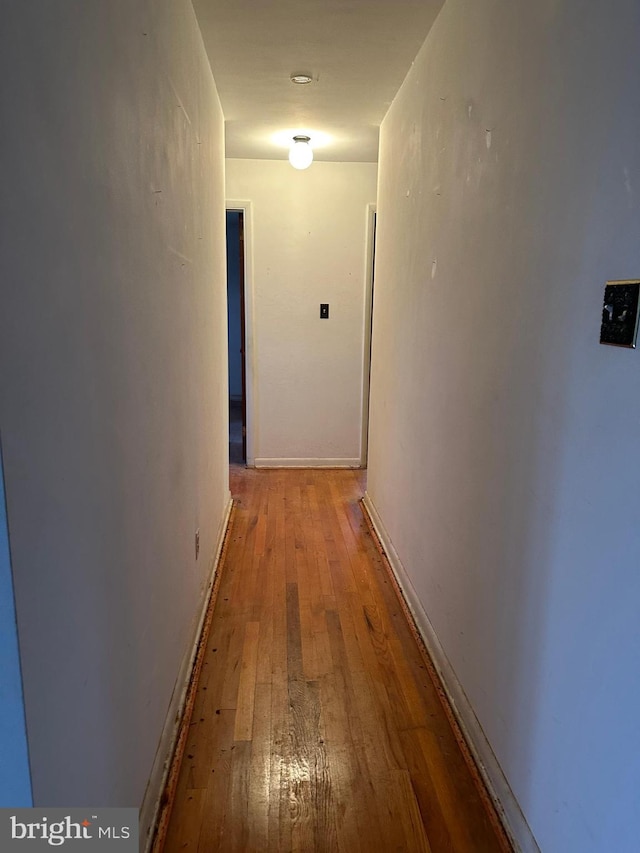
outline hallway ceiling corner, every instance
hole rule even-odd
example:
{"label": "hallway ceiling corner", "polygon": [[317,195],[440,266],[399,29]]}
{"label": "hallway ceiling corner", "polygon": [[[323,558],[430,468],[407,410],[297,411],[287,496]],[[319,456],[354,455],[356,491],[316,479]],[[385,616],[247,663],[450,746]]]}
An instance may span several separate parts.
{"label": "hallway ceiling corner", "polygon": [[[296,133],[307,133],[311,138],[316,160],[377,162],[379,126],[443,4],[441,0],[274,0],[192,0],[225,114],[227,158],[288,159],[288,139]],[[289,80],[293,74],[310,74],[314,82],[298,86]]]}

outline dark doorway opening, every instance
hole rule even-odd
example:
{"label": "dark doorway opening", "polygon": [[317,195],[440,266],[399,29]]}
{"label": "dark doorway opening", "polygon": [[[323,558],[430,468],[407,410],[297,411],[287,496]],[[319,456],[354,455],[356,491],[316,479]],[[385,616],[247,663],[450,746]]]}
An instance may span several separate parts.
{"label": "dark doorway opening", "polygon": [[244,296],[245,292],[244,235],[244,212],[240,210],[226,210],[227,265],[228,342],[229,384],[229,459],[232,464],[246,464],[246,384],[245,361],[245,307]]}

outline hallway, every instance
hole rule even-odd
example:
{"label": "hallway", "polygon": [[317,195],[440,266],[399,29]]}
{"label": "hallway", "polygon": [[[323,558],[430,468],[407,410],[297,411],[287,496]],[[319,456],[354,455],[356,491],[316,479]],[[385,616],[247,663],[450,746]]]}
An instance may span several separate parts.
{"label": "hallway", "polygon": [[510,849],[466,761],[359,506],[365,473],[345,470],[257,470],[231,466],[230,483],[235,506],[181,770],[164,848],[165,852],[186,851],[420,851],[477,853]]}

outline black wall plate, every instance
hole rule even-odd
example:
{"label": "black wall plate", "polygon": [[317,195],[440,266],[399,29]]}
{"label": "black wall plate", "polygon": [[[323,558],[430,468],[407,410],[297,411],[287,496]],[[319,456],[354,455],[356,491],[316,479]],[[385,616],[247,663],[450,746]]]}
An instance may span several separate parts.
{"label": "black wall plate", "polygon": [[623,281],[610,281],[606,283],[602,316],[600,343],[630,348],[636,348],[636,343],[638,320],[638,312],[640,293],[640,280],[627,280]]}

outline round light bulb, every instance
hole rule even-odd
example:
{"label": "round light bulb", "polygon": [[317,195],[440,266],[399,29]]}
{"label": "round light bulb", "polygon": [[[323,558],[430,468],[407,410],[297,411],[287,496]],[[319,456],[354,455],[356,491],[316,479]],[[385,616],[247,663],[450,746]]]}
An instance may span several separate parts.
{"label": "round light bulb", "polygon": [[289,154],[289,161],[294,168],[301,170],[308,168],[311,164],[313,160],[313,152],[309,144],[310,138],[306,136],[295,136],[293,139],[293,144],[290,149]]}

